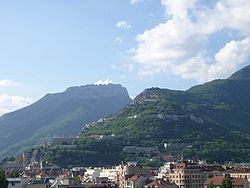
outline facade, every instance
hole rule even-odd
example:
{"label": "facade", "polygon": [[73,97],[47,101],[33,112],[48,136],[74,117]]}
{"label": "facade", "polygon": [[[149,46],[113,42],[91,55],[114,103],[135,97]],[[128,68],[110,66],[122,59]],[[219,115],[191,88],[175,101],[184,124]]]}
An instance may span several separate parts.
{"label": "facade", "polygon": [[116,169],[112,168],[108,169],[104,168],[89,168],[85,169],[83,181],[86,182],[100,183],[101,182],[115,182],[116,180]]}
{"label": "facade", "polygon": [[29,179],[28,181],[28,178],[7,178],[8,184],[8,188],[20,188],[25,187],[28,183]]}
{"label": "facade", "polygon": [[240,178],[245,178],[249,181],[247,182],[250,182],[250,168],[240,168],[235,170],[231,171],[233,170],[226,172],[229,174],[230,174],[231,177]]}
{"label": "facade", "polygon": [[180,188],[203,188],[203,183],[205,182],[206,178],[201,168],[201,166],[195,163],[189,162],[179,162],[181,163],[177,163],[172,167],[171,167],[170,171],[166,173],[164,178],[165,180],[176,184]]}
{"label": "facade", "polygon": [[100,172],[103,170],[100,168],[89,168],[85,169],[83,181],[86,182],[95,182],[96,178],[100,177]]}
{"label": "facade", "polygon": [[126,179],[125,184],[125,188],[144,188],[144,186],[146,183],[148,178],[143,176],[135,175],[133,175],[133,176]]}
{"label": "facade", "polygon": [[205,177],[204,180],[207,180],[205,179],[210,178],[216,176],[220,176],[224,175],[225,170],[222,166],[218,165],[203,165],[201,168],[201,170],[203,173]]}
{"label": "facade", "polygon": [[115,168],[112,168],[108,169],[102,169],[102,171],[100,173],[100,177],[104,177],[102,178],[106,177],[108,180],[108,182],[115,182],[116,178],[116,169]]}
{"label": "facade", "polygon": [[223,175],[225,169],[218,165],[206,165],[188,161],[183,161],[185,162],[172,163],[170,162],[165,164],[160,170],[159,175],[158,173],[158,178],[162,178],[166,180],[167,181],[172,182],[178,185],[179,188],[203,188],[203,185],[207,178],[212,178],[210,177],[216,176]]}
{"label": "facade", "polygon": [[126,182],[125,182],[128,176],[129,177],[134,175],[145,176],[143,177],[148,177],[150,176],[150,172],[149,168],[140,166],[135,163],[128,163],[127,165],[123,165],[123,164],[116,167],[116,181],[118,185],[118,187],[123,188],[126,186]]}
{"label": "facade", "polygon": [[166,162],[163,166],[159,168],[158,173],[158,179],[162,179],[163,178],[169,173],[170,173],[172,168],[174,168],[174,164],[176,163],[172,162]]}

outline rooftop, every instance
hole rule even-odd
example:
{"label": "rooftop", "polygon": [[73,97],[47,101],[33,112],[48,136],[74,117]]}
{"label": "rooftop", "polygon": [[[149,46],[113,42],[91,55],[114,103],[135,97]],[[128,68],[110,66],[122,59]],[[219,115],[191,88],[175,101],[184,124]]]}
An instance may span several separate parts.
{"label": "rooftop", "polygon": [[[222,185],[222,184],[224,177],[225,176],[214,176],[214,177],[207,179],[204,184],[209,185],[207,184],[213,183],[215,185]],[[247,180],[243,178],[232,178],[231,176],[232,185],[236,186],[241,185],[245,185],[247,182]]]}

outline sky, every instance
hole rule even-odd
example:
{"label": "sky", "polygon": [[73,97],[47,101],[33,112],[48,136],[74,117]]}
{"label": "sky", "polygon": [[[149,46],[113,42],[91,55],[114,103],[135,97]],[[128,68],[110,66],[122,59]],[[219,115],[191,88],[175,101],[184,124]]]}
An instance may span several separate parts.
{"label": "sky", "polygon": [[67,87],[89,84],[105,84],[110,83],[121,84],[126,87],[131,97],[135,97],[146,88],[155,87],[185,90],[196,84],[201,84],[214,79],[221,79],[229,77],[232,73],[249,64],[250,46],[250,0],[244,0],[104,0],[0,0],[0,115],[16,110],[33,103],[48,93],[63,92]]}

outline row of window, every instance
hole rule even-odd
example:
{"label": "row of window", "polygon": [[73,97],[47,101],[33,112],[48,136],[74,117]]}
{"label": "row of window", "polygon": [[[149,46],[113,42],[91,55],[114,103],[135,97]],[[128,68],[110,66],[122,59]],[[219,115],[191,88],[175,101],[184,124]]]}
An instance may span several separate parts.
{"label": "row of window", "polygon": [[171,180],[171,182],[180,183],[203,183],[203,181],[199,179],[197,180],[198,179],[194,180]]}
{"label": "row of window", "polygon": [[196,170],[181,170],[183,171],[178,170],[174,170],[174,173],[198,173],[201,171],[198,169]]}
{"label": "row of window", "polygon": [[198,184],[194,185],[180,185],[181,188],[203,188],[204,187],[203,184]]}
{"label": "row of window", "polygon": [[182,175],[178,174],[180,175],[170,175],[170,178],[186,178],[184,179],[191,178],[202,178],[200,177],[204,178],[204,176],[200,174],[196,175],[198,174],[194,175]]}
{"label": "row of window", "polygon": [[248,178],[246,179],[250,178],[250,175],[232,175],[232,177],[237,177],[244,178]]}

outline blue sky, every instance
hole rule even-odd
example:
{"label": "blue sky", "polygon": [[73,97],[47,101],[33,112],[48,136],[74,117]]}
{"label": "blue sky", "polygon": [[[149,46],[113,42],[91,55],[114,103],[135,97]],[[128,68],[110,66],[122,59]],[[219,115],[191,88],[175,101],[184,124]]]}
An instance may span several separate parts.
{"label": "blue sky", "polygon": [[12,0],[0,2],[0,114],[15,110],[36,101],[47,93],[60,92],[71,86],[89,84],[104,81],[123,84],[128,90],[130,95],[134,97],[146,88],[151,87],[158,87],[184,90],[196,84],[201,83],[217,78],[226,78],[235,71],[249,63],[250,44],[249,13],[250,5],[248,0],[241,0],[237,1],[227,0],[216,1],[192,0],[95,0]]}

